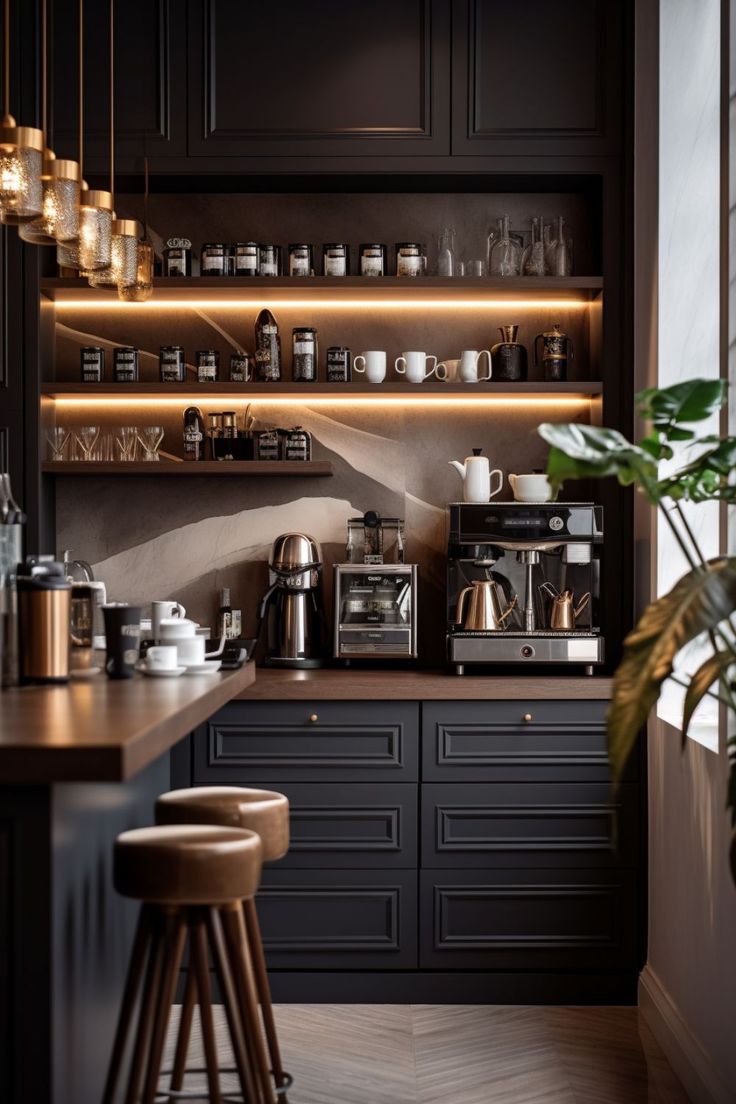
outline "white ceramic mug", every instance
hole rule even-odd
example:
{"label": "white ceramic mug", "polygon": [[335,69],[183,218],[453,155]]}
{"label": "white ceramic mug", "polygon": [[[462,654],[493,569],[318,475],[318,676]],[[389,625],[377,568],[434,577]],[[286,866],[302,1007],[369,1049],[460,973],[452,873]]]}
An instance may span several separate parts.
{"label": "white ceramic mug", "polygon": [[[380,384],[386,379],[386,355],[385,351],[374,351],[365,351],[354,358],[353,365],[354,370],[360,373],[365,372],[367,382],[374,384]],[[362,361],[362,366],[357,362]]]}
{"label": "white ceramic mug", "polygon": [[460,361],[457,359],[451,359],[438,363],[436,373],[439,380],[451,382],[457,381]]}
{"label": "white ceramic mug", "polygon": [[205,652],[205,636],[197,634],[198,625],[194,621],[183,618],[166,618],[161,623],[160,628],[161,640],[176,646],[179,665],[189,666],[202,664],[206,659],[216,658],[222,654],[225,644],[225,635],[221,637],[218,648],[211,652]]}
{"label": "white ceramic mug", "polygon": [[[398,374],[406,376],[407,382],[415,384],[421,383],[435,373],[438,367],[437,357],[420,351],[408,351],[401,354],[395,361],[395,369]],[[426,366],[431,361],[431,368]]]}
{"label": "white ceramic mug", "polygon": [[147,650],[145,660],[146,665],[149,669],[156,670],[174,670],[177,666],[177,647],[174,645],[156,645]]}
{"label": "white ceramic mug", "polygon": [[[490,380],[492,374],[491,355],[489,350],[483,350],[479,351],[471,350],[466,350],[461,353],[458,372],[460,381],[467,383],[472,383]],[[479,376],[479,363],[484,354],[488,359],[488,374],[485,376]]]}
{"label": "white ceramic mug", "polygon": [[154,641],[158,642],[160,638],[160,630],[161,622],[165,619],[183,619],[186,615],[186,611],[182,604],[171,600],[166,601],[153,601],[151,604],[151,634]]}

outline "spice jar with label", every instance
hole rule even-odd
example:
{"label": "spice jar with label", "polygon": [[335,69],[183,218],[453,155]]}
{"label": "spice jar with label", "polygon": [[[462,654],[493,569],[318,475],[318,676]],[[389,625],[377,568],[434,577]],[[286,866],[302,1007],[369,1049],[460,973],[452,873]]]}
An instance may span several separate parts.
{"label": "spice jar with label", "polygon": [[273,429],[262,431],[257,434],[257,456],[258,460],[277,460],[281,459],[281,436],[278,429]]}
{"label": "spice jar with label", "polygon": [[186,238],[169,238],[163,251],[163,275],[167,277],[191,276],[192,266],[192,242]]}
{"label": "spice jar with label", "polygon": [[229,261],[229,247],[223,243],[206,243],[202,245],[200,259],[200,272],[202,276],[215,276],[220,277],[228,275]]}
{"label": "spice jar with label", "polygon": [[231,382],[250,382],[253,377],[253,367],[249,353],[231,353],[230,357],[229,378]]}
{"label": "spice jar with label", "polygon": [[116,347],[113,353],[113,382],[137,382],[139,378],[139,352],[137,348],[131,347]]}
{"label": "spice jar with label", "polygon": [[350,266],[349,261],[349,245],[340,243],[328,243],[323,245],[323,272],[325,276],[345,276],[349,275]]}
{"label": "spice jar with label", "polygon": [[278,277],[281,273],[281,245],[260,244],[259,247],[259,256],[258,275],[261,277]]}
{"label": "spice jar with label", "polygon": [[317,360],[318,350],[316,329],[308,327],[301,327],[293,329],[293,348],[292,377],[295,382],[317,382]]}
{"label": "spice jar with label", "polygon": [[159,352],[159,370],[161,383],[179,383],[185,381],[185,356],[183,346],[162,346]]}
{"label": "spice jar with label", "polygon": [[329,347],[326,352],[326,376],[327,382],[336,383],[347,383],[351,381],[352,358],[350,349],[346,347]]}
{"label": "spice jar with label", "polygon": [[80,370],[82,382],[89,383],[95,383],[102,382],[104,378],[104,371],[105,353],[103,347],[96,347],[90,346],[80,348]]}
{"label": "spice jar with label", "polygon": [[258,275],[258,264],[259,248],[257,242],[236,242],[232,247],[234,270],[235,276],[254,277]]}
{"label": "spice jar with label", "polygon": [[418,243],[402,242],[396,244],[396,277],[417,277],[423,275],[425,270],[425,259],[422,245]]}
{"label": "spice jar with label", "polygon": [[360,276],[382,276],[386,275],[386,245],[379,243],[365,243],[360,245],[359,249],[360,253]]}
{"label": "spice jar with label", "polygon": [[216,382],[219,377],[219,351],[211,349],[197,351],[196,356],[197,379],[199,383]]}
{"label": "spice jar with label", "polygon": [[288,248],[289,264],[289,275],[293,277],[308,276],[313,275],[313,248],[311,244],[289,244]]}
{"label": "spice jar with label", "polygon": [[300,426],[297,426],[287,432],[284,437],[284,460],[290,461],[308,462],[311,458],[312,448],[312,441],[311,434]]}

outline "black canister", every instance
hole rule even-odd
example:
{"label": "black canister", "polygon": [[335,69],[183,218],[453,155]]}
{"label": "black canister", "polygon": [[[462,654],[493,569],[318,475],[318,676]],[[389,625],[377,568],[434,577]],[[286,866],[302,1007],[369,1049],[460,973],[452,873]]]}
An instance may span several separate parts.
{"label": "black canister", "polygon": [[241,353],[231,353],[230,357],[229,372],[229,378],[231,382],[250,382],[253,377],[253,365],[249,353],[243,352]]}
{"label": "black canister", "polygon": [[234,270],[235,276],[252,277],[258,276],[258,264],[259,248],[257,242],[236,242],[232,247]]}
{"label": "black canister", "polygon": [[359,246],[360,260],[360,275],[369,277],[386,275],[386,248],[385,244],[379,243],[364,243]]}
{"label": "black canister", "polygon": [[134,347],[116,347],[113,352],[113,380],[118,383],[135,382],[139,381],[139,350]]}
{"label": "black canister", "polygon": [[97,383],[104,381],[104,373],[105,353],[102,347],[89,346],[80,348],[80,369],[81,381],[87,383]]}
{"label": "black canister", "polygon": [[311,244],[289,244],[288,248],[289,264],[289,275],[293,277],[303,277],[313,275],[314,271],[313,262],[313,248]]}
{"label": "black canister", "polygon": [[300,426],[297,426],[287,432],[284,437],[284,460],[290,461],[307,462],[311,460],[312,452],[312,441],[311,434]]}
{"label": "black canister", "polygon": [[332,383],[347,383],[351,381],[352,369],[352,358],[350,349],[346,347],[329,347],[326,352],[326,381]]}
{"label": "black canister", "polygon": [[317,335],[317,330],[310,327],[299,327],[292,331],[293,343],[292,379],[296,382],[317,382],[317,358],[318,354]]}
{"label": "black canister", "polygon": [[[535,367],[542,366],[544,374],[544,379],[548,382],[557,382],[566,381],[567,375],[568,359],[572,360],[574,356],[573,341],[561,330],[560,324],[554,323],[552,330],[537,335],[534,340],[534,359]],[[542,346],[542,352],[540,358],[538,345],[541,340]]]}
{"label": "black canister", "polygon": [[219,351],[211,349],[207,350],[199,350],[196,354],[197,379],[199,383],[217,382],[219,375]]}
{"label": "black canister", "polygon": [[185,356],[183,346],[161,346],[159,354],[159,365],[160,381],[166,383],[179,383],[185,381]]}
{"label": "black canister", "polygon": [[200,275],[205,276],[216,276],[220,277],[228,275],[228,269],[230,252],[228,247],[223,243],[204,243],[201,248],[200,263]]}
{"label": "black canister", "polygon": [[332,276],[341,277],[349,275],[350,271],[350,254],[349,245],[342,243],[327,243],[323,245],[323,274],[326,276]]}
{"label": "black canister", "polygon": [[272,461],[281,459],[281,435],[278,429],[273,429],[265,430],[258,433],[256,438],[257,444],[257,459],[260,460]]}
{"label": "black canister", "polygon": [[163,275],[168,277],[191,276],[192,242],[186,238],[169,238],[163,251]]}
{"label": "black canister", "polygon": [[259,247],[259,256],[258,275],[261,277],[278,277],[281,273],[281,249],[280,245],[262,244]]}
{"label": "black canister", "polygon": [[396,277],[414,277],[423,276],[425,269],[425,261],[423,248],[420,243],[406,242],[396,243]]}
{"label": "black canister", "polygon": [[492,346],[491,351],[492,377],[494,381],[522,381],[527,379],[528,369],[527,349],[517,342],[518,325],[506,325],[498,328],[502,336],[502,341]]}

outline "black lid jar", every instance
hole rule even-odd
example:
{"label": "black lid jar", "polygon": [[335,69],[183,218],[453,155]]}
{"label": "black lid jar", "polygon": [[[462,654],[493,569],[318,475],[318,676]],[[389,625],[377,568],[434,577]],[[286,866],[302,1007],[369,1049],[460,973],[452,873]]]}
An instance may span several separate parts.
{"label": "black lid jar", "polygon": [[396,246],[396,277],[414,277],[423,275],[425,270],[425,260],[423,247],[420,243],[410,242],[398,242]]}
{"label": "black lid jar", "polygon": [[204,243],[201,248],[200,263],[200,272],[202,276],[224,276],[228,274],[229,248],[223,243]]}
{"label": "black lid jar", "polygon": [[163,251],[163,275],[167,277],[191,276],[192,262],[192,242],[186,238],[169,238]]}
{"label": "black lid jar", "polygon": [[81,381],[87,383],[102,382],[104,378],[105,352],[104,347],[86,346],[80,349],[80,369]]}
{"label": "black lid jar", "polygon": [[185,356],[183,347],[178,345],[160,347],[159,358],[159,367],[160,381],[170,383],[185,382]]}
{"label": "black lid jar", "polygon": [[255,277],[258,273],[258,252],[259,248],[256,242],[249,241],[247,242],[237,242],[232,245],[231,250],[234,275],[239,276]]}
{"label": "black lid jar", "polygon": [[116,347],[113,352],[113,382],[137,382],[139,378],[139,350],[134,347]]}
{"label": "black lid jar", "polygon": [[359,246],[360,256],[360,276],[386,276],[386,248],[385,244],[379,243],[364,243]]}
{"label": "black lid jar", "polygon": [[270,244],[259,244],[259,256],[258,275],[261,277],[278,277],[281,273],[281,246]]}
{"label": "black lid jar", "polygon": [[323,246],[323,272],[325,276],[345,276],[349,275],[350,268],[349,251],[349,245],[342,243],[325,243]]}
{"label": "black lid jar", "polygon": [[313,248],[311,244],[298,244],[289,244],[288,248],[289,266],[289,275],[296,277],[308,276],[313,275],[314,270],[313,261]]}
{"label": "black lid jar", "polygon": [[208,350],[198,350],[196,355],[197,378],[199,383],[208,382],[216,382],[219,377],[219,350],[210,349]]}

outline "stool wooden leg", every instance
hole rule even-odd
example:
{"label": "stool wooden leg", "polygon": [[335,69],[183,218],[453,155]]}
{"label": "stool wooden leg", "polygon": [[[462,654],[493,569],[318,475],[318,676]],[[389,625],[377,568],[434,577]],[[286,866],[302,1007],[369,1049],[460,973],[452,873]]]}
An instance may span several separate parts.
{"label": "stool wooden leg", "polygon": [[241,905],[237,903],[222,907],[221,914],[230,956],[244,1028],[250,1041],[250,1048],[255,1058],[265,1104],[274,1104],[274,1095],[260,1023],[257,998],[254,984],[252,966]]}
{"label": "stool wooden leg", "polygon": [[222,1104],[216,1042],[212,1010],[211,991],[205,927],[201,914],[198,914],[190,926],[190,953],[196,977],[200,1015],[204,1047],[209,1096],[211,1104]]}
{"label": "stool wooden leg", "polygon": [[[257,989],[273,1074],[277,1088],[282,1088],[286,1080],[284,1075],[272,1005],[267,970],[255,900],[251,898],[243,901],[243,910]],[[279,1094],[282,1101],[286,1099],[283,1094]]]}
{"label": "stool wooden leg", "polygon": [[167,915],[166,929],[164,933],[164,952],[160,983],[156,997],[149,1055],[142,1100],[144,1104],[154,1104],[159,1080],[165,1041],[172,1005],[174,1001],[178,974],[182,958],[186,933],[186,927],[181,910],[177,910],[172,914]]}
{"label": "stool wooden leg", "polygon": [[149,907],[144,904],[140,909],[126,980],[125,987],[102,1100],[102,1104],[112,1104],[124,1055],[127,1038],[143,973],[150,936],[150,924]]}
{"label": "stool wooden leg", "polygon": [[188,968],[174,1059],[170,1084],[170,1088],[175,1091],[181,1090],[186,1070],[186,1063],[193,1019],[194,1009],[197,1002],[197,996],[196,979],[190,951],[190,960]]}
{"label": "stool wooden leg", "polygon": [[143,1073],[145,1060],[149,1045],[156,992],[158,989],[164,951],[162,927],[162,918],[157,909],[151,909],[152,931],[149,956],[139,1012],[138,1026],[131,1061],[125,1104],[138,1104],[140,1093],[140,1085]]}
{"label": "stool wooden leg", "polygon": [[220,917],[217,909],[211,907],[207,912],[207,927],[211,951],[226,1013],[234,1057],[239,1076],[240,1086],[244,1101],[254,1104],[262,1099],[257,1089],[254,1074],[246,1048],[244,1030],[236,997],[229,963],[224,943]]}

